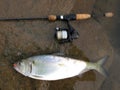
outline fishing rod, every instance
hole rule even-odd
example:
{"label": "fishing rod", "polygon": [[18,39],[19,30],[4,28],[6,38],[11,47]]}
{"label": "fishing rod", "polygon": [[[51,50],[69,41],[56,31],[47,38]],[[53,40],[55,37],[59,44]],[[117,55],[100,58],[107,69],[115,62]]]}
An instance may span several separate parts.
{"label": "fishing rod", "polygon": [[47,20],[51,21],[62,20],[81,20],[90,18],[92,16],[89,14],[69,14],[67,15],[57,15],[59,16],[55,15],[48,15],[48,17],[31,17],[27,18],[29,17],[25,18],[0,18],[0,21],[14,21],[27,20]]}
{"label": "fishing rod", "polygon": [[69,21],[74,20],[84,20],[92,18],[101,17],[112,17],[113,15],[113,13],[112,12],[109,12],[105,13],[101,15],[97,16],[94,14],[75,14],[61,15],[49,15],[46,17],[36,17],[22,18],[0,18],[0,21],[16,21],[31,20],[42,20],[55,21],[59,20],[68,22],[67,23],[68,28],[67,26],[67,28],[62,28],[56,27],[55,37],[59,43],[64,43],[73,41],[73,40],[78,38],[79,37],[79,33],[70,25]]}
{"label": "fishing rod", "polygon": [[[29,17],[25,18],[0,18],[0,21],[14,21],[27,20],[47,20],[52,21],[61,20],[65,21],[66,19],[67,21],[74,20],[83,20],[91,18],[96,16],[97,15],[89,14],[70,14],[66,15],[57,15],[59,16],[55,15],[48,15],[48,17],[31,17],[27,18]],[[106,12],[108,13],[103,13],[105,14],[98,16],[101,17],[99,16],[112,17],[113,15],[113,13],[111,12]]]}

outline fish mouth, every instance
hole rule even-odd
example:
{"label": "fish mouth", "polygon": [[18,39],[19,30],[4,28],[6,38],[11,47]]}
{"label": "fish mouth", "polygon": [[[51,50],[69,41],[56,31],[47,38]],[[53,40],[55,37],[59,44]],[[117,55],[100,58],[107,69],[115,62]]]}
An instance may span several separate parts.
{"label": "fish mouth", "polygon": [[14,63],[13,66],[14,69],[18,72],[24,75],[19,69],[20,68],[18,68],[16,63]]}
{"label": "fish mouth", "polygon": [[19,68],[19,66],[16,62],[14,65],[13,63],[13,67],[16,71],[25,76],[28,76],[28,73],[27,75],[24,71],[23,73]]}
{"label": "fish mouth", "polygon": [[17,63],[13,64],[13,68],[17,71],[20,72],[18,68],[17,69],[17,64],[15,64]]}
{"label": "fish mouth", "polygon": [[15,63],[14,62],[13,67],[16,67],[18,65]]}

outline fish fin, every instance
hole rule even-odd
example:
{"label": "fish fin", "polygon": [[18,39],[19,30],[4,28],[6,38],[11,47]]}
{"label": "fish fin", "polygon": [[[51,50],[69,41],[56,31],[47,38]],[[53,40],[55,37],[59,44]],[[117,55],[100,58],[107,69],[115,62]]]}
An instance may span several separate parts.
{"label": "fish fin", "polygon": [[94,69],[96,70],[106,77],[108,76],[108,72],[106,70],[103,66],[106,61],[107,60],[109,56],[106,56],[101,59],[96,63],[95,64],[96,68]]}
{"label": "fish fin", "polygon": [[105,56],[96,63],[98,64],[102,66],[103,66],[106,61],[109,57],[110,56]]}
{"label": "fish fin", "polygon": [[87,65],[86,69],[87,71],[90,70],[96,70],[97,71],[106,77],[108,76],[108,74],[104,67],[103,66],[105,62],[108,58],[108,56],[106,56],[104,57],[97,62],[95,63],[88,62]]}
{"label": "fish fin", "polygon": [[64,56],[65,54],[61,52],[56,52],[58,53],[53,53],[52,55],[60,56]]}

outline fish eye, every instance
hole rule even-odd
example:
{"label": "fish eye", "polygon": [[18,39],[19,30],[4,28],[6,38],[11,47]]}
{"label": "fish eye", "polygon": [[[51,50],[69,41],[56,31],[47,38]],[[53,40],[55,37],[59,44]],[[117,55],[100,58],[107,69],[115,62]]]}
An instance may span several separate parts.
{"label": "fish eye", "polygon": [[35,61],[31,62],[34,64],[35,64]]}
{"label": "fish eye", "polygon": [[19,65],[22,65],[22,62],[18,62]]}

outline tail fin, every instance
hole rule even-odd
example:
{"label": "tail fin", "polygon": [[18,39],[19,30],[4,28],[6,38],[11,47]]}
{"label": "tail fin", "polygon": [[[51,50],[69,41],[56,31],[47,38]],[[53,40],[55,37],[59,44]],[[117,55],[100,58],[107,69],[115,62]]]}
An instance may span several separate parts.
{"label": "tail fin", "polygon": [[108,58],[108,56],[106,56],[101,59],[96,63],[95,62],[96,67],[95,70],[96,70],[106,77],[108,76],[108,74],[104,67],[103,66],[105,62]]}
{"label": "tail fin", "polygon": [[95,63],[89,63],[88,65],[88,69],[90,69],[88,70],[93,69],[97,71],[106,77],[108,76],[108,74],[106,70],[104,69],[103,65],[108,58],[108,56],[106,56],[104,57],[97,62]]}

